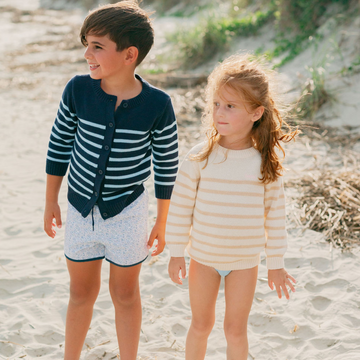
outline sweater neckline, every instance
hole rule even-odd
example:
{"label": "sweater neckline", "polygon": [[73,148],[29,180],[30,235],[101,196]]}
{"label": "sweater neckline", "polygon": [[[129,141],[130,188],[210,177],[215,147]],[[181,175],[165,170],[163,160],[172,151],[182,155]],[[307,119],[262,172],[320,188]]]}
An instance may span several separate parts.
{"label": "sweater neckline", "polygon": [[234,158],[232,159],[246,158],[254,156],[257,154],[258,154],[258,149],[257,151],[254,147],[246,148],[248,149],[236,150],[228,149],[218,144],[217,145],[219,150],[224,154],[225,154],[228,159]]}
{"label": "sweater neckline", "polygon": [[[120,107],[128,108],[132,108],[138,106],[147,98],[150,93],[151,89],[149,83],[143,79],[137,74],[135,74],[136,79],[142,82],[142,90],[138,95],[131,99],[123,100],[119,106]],[[111,95],[105,92],[101,87],[101,79],[91,79],[92,85],[97,96],[102,100],[108,102],[116,102],[117,98],[115,95]]]}

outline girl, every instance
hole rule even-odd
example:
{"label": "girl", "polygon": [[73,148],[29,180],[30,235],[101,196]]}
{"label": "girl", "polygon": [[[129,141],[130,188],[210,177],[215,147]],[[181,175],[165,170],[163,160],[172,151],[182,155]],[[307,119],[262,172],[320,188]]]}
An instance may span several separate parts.
{"label": "girl", "polygon": [[169,276],[175,283],[182,284],[179,273],[185,278],[186,272],[184,253],[185,247],[191,258],[189,270],[189,288],[192,319],[186,342],[186,360],[199,360],[205,358],[207,339],[215,322],[215,307],[221,276],[225,276],[225,295],[226,307],[224,327],[227,344],[227,359],[246,360],[248,355],[247,322],[255,290],[261,249],[265,248],[268,271],[268,284],[272,290],[274,286],[280,299],[282,290],[288,300],[287,284],[293,292],[295,279],[285,271],[283,257],[287,247],[285,224],[285,201],[281,175],[283,169],[276,149],[284,152],[279,140],[288,142],[296,136],[298,130],[283,133],[282,127],[283,120],[270,83],[271,73],[258,62],[250,60],[249,55],[241,56],[237,55],[227,59],[214,70],[208,79],[207,92],[207,106],[204,117],[208,125],[207,141],[194,147],[185,159],[178,174],[171,201],[165,237],[170,250]]}

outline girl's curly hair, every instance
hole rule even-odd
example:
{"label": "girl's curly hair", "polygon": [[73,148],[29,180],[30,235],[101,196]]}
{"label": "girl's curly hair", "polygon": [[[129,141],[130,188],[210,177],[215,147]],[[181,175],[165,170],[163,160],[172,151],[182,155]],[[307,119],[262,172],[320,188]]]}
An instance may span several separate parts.
{"label": "girl's curly hair", "polygon": [[[239,94],[241,100],[250,113],[260,106],[264,106],[264,112],[261,118],[255,122],[250,134],[253,147],[259,151],[262,159],[261,170],[262,177],[259,179],[264,183],[270,183],[275,181],[282,173],[283,168],[276,148],[282,152],[285,157],[284,150],[279,141],[289,142],[300,132],[297,127],[294,131],[284,119],[289,117],[290,110],[283,106],[273,86],[275,82],[275,72],[266,68],[261,59],[256,60],[248,54],[246,55],[235,55],[230,57],[216,67],[210,75],[206,89],[206,105],[203,117],[203,121],[206,127],[206,132],[207,142],[201,151],[196,155],[191,158],[197,161],[205,161],[205,168],[206,167],[209,156],[221,137],[216,128],[213,119],[213,102],[214,96],[218,94],[224,86],[227,86]],[[284,131],[283,126],[287,127],[287,132]]]}

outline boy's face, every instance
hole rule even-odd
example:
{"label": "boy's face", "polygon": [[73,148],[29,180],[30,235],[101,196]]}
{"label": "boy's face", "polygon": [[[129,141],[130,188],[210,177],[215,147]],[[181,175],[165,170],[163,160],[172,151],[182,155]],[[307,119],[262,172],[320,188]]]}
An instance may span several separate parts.
{"label": "boy's face", "polygon": [[86,35],[87,45],[84,56],[89,66],[90,74],[93,79],[103,79],[110,80],[115,79],[124,72],[125,69],[124,62],[126,58],[126,48],[122,51],[117,51],[117,45],[107,36]]}

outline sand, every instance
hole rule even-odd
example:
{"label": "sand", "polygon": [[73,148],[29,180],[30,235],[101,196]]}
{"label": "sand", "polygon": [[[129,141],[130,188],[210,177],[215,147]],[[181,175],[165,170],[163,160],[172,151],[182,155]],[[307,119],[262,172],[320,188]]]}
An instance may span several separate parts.
{"label": "sand", "polygon": [[[87,72],[81,48],[74,46],[77,29],[84,14],[80,11],[64,12],[37,9],[37,1],[20,2],[0,0],[0,20],[2,64],[0,71],[0,107],[1,111],[0,176],[0,359],[62,359],[64,343],[64,328],[69,282],[63,250],[64,229],[59,230],[55,239],[48,238],[42,230],[45,181],[45,157],[50,131],[64,85],[72,75]],[[289,248],[285,259],[286,268],[297,280],[296,293],[292,294],[290,300],[280,299],[267,286],[264,254],[259,269],[259,278],[249,322],[250,359],[265,360],[310,360],[314,359],[353,360],[360,358],[360,253],[357,247],[349,254],[330,248],[319,233],[294,228],[289,222]],[[166,360],[184,358],[185,339],[191,316],[188,298],[187,278],[182,286],[174,285],[167,276],[168,249],[163,254],[144,263],[140,278],[143,312],[143,320],[138,359]],[[82,353],[82,359],[116,359],[118,353],[114,322],[114,312],[108,290],[108,264],[104,261],[101,291],[95,306],[93,320]],[[288,148],[287,177],[300,176],[324,163],[339,167],[339,160],[329,144],[304,137]],[[223,334],[224,294],[222,283],[217,304],[216,324],[210,336],[206,360],[225,359],[226,342]],[[183,123],[180,127],[181,156],[185,154],[189,146],[199,140],[194,138],[185,139],[185,134],[198,134],[198,123]],[[156,208],[152,181],[147,184],[151,197],[149,223],[153,224]],[[64,221],[66,216],[66,186],[62,187],[60,202]],[[287,189],[288,207],[292,207],[293,189]],[[15,8],[3,8],[11,3]],[[17,10],[21,6],[25,13]]]}

